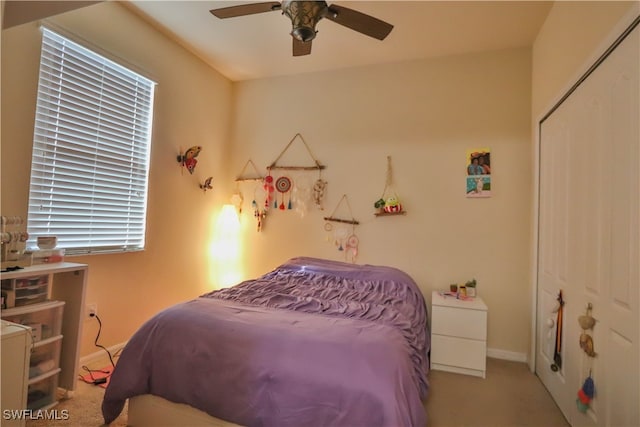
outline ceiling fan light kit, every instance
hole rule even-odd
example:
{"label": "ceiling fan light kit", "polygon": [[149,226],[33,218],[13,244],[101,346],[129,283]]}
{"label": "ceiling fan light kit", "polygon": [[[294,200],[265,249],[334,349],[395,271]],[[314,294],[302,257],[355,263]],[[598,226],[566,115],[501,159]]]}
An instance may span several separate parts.
{"label": "ceiling fan light kit", "polygon": [[317,35],[316,25],[321,19],[325,18],[358,32],[382,41],[392,31],[393,25],[352,9],[336,5],[329,6],[325,1],[306,1],[286,0],[282,2],[265,2],[226,7],[209,11],[214,15],[221,19],[236,17],[279,10],[291,20],[292,26],[291,35],[293,39],[293,56],[301,56],[310,54],[312,41]]}
{"label": "ceiling fan light kit", "polygon": [[286,6],[283,2],[283,14],[289,17],[292,23],[293,27],[291,34],[294,38],[302,42],[309,42],[315,38],[317,32],[316,27],[317,23],[321,20],[326,9],[326,3],[314,1],[290,1]]}

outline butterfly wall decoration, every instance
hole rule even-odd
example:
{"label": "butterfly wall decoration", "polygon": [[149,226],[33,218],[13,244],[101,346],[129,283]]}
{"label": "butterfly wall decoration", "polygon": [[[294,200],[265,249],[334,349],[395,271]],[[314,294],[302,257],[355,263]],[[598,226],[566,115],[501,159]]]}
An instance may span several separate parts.
{"label": "butterfly wall decoration", "polygon": [[209,190],[213,189],[212,184],[212,177],[208,177],[204,182],[204,183],[199,184],[201,190],[202,189],[205,193],[208,189]]}
{"label": "butterfly wall decoration", "polygon": [[195,158],[199,155],[202,148],[201,146],[192,146],[183,153],[180,153],[177,157],[177,161],[182,167],[186,168],[189,173],[193,174],[194,171],[197,164],[197,159]]}

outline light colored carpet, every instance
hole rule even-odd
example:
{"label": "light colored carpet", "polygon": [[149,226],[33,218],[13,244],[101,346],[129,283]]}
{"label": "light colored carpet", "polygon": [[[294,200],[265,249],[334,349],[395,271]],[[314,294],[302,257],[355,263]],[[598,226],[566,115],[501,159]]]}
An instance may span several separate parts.
{"label": "light colored carpet", "polygon": [[[431,390],[426,402],[429,427],[481,426],[502,427],[528,426],[545,427],[565,427],[569,425],[538,378],[529,371],[526,364],[489,358],[487,362],[487,378],[485,379],[438,371],[432,371],[429,376]],[[26,427],[97,427],[103,425],[100,408],[104,392],[104,388],[79,382],[75,396],[71,399],[61,401],[54,409],[68,409],[69,419],[54,421],[32,420],[26,423]],[[126,405],[124,411],[110,427],[123,427],[127,425]]]}
{"label": "light colored carpet", "polygon": [[[48,420],[27,420],[26,427],[94,427],[103,426],[104,424],[101,412],[101,405],[105,389],[98,386],[85,383],[79,380],[73,398],[60,401],[53,409],[60,415],[62,410],[68,410],[68,419]],[[127,427],[127,405],[121,414],[114,422],[109,425],[112,427]],[[64,418],[61,416],[57,418]]]}
{"label": "light colored carpet", "polygon": [[432,371],[429,376],[430,384],[430,393],[426,402],[429,427],[471,426],[512,427],[519,426],[542,427],[569,427],[568,423],[538,377],[530,372],[527,364],[488,358],[486,379],[439,371]]}

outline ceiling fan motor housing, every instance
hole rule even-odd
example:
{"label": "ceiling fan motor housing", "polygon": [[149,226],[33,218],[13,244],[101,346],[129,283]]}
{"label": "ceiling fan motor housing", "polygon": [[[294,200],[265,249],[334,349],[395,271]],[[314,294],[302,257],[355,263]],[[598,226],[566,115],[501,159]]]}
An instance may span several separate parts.
{"label": "ceiling fan motor housing", "polygon": [[328,12],[328,4],[324,1],[301,1],[289,0],[282,2],[282,7],[283,13],[291,19],[293,27],[291,35],[301,42],[308,42],[314,39],[316,35],[316,25]]}

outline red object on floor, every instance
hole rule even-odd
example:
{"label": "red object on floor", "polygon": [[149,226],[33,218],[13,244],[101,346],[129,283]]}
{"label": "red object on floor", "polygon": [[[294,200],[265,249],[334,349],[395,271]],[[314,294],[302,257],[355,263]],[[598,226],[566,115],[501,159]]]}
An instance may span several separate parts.
{"label": "red object on floor", "polygon": [[[107,386],[110,380],[111,373],[113,372],[113,366],[109,366],[104,368],[96,370],[91,370],[91,372],[81,376],[81,380],[89,384],[94,384],[101,387],[106,389]],[[103,379],[106,381],[102,383],[99,382]],[[98,379],[98,383],[94,382]]]}

